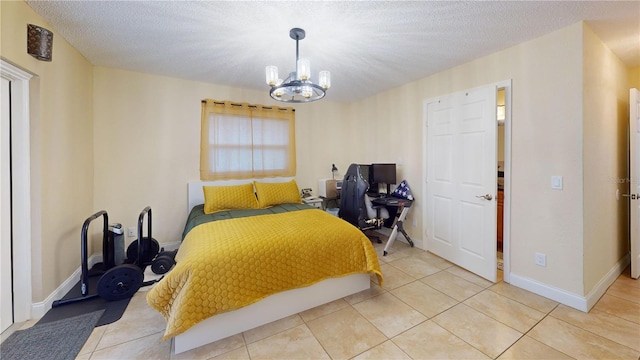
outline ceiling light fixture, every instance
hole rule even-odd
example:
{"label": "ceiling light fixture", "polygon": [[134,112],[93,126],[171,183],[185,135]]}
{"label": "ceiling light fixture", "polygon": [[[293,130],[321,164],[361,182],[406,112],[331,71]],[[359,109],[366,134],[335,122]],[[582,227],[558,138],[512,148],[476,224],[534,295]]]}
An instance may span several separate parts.
{"label": "ceiling light fixture", "polygon": [[290,30],[290,37],[296,41],[296,70],[290,73],[288,77],[284,81],[278,77],[278,68],[275,66],[266,66],[266,83],[271,86],[270,95],[273,99],[284,102],[297,103],[312,102],[323,98],[326,94],[326,90],[331,86],[330,71],[319,71],[319,83],[315,84],[310,80],[311,76],[310,63],[308,59],[299,59],[299,40],[305,39],[305,30],[298,28],[294,28]]}

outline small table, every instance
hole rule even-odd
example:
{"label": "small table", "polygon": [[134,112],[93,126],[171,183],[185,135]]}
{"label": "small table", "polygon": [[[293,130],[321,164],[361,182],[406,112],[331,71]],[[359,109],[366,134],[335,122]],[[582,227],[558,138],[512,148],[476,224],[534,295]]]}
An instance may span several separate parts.
{"label": "small table", "polygon": [[383,256],[387,256],[388,250],[393,244],[397,236],[398,231],[400,231],[408,242],[411,247],[415,246],[412,240],[406,232],[403,227],[403,223],[414,200],[411,200],[393,197],[381,197],[379,198],[372,199],[372,203],[375,205],[384,206],[395,206],[399,208],[400,214],[394,226],[391,234],[388,240],[383,252]]}
{"label": "small table", "polygon": [[303,203],[321,209],[323,209],[323,199],[318,197],[308,197],[306,198],[302,198]]}

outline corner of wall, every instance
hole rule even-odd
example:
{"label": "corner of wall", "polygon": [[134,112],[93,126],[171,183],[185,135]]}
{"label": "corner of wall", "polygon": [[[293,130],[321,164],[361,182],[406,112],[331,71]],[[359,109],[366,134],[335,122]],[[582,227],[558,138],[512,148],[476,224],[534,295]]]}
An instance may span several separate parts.
{"label": "corner of wall", "polygon": [[616,199],[615,192],[628,193],[628,167],[627,158],[628,96],[629,72],[622,62],[598,37],[587,24],[583,24],[583,51],[582,60],[583,70],[582,109],[583,116],[584,206],[583,212],[584,216],[584,250],[583,273],[584,294],[591,294],[617,263],[627,255],[628,223],[629,209],[625,198]]}

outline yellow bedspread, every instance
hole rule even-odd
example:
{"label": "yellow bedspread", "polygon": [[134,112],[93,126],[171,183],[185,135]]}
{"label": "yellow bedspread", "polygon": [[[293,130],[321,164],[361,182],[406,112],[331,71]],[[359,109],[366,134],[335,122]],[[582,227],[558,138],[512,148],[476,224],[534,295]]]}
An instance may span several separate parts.
{"label": "yellow bedspread", "polygon": [[338,277],[359,273],[375,273],[382,285],[382,277],[376,253],[369,239],[358,229],[346,222],[318,209],[311,209],[284,213],[225,220],[202,224],[191,230],[183,240],[176,258],[177,265],[147,293],[147,302],[164,316],[167,322],[164,338],[176,336],[197,323],[213,315],[241,308],[278,292],[311,285],[327,278]]}

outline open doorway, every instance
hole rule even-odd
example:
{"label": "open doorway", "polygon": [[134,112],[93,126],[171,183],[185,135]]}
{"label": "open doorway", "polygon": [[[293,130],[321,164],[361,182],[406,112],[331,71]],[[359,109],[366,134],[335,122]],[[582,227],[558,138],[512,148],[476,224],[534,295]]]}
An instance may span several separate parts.
{"label": "open doorway", "polygon": [[511,158],[511,126],[512,122],[511,109],[511,80],[500,82],[497,86],[496,103],[497,107],[496,112],[497,131],[496,135],[497,157],[496,171],[498,172],[496,188],[496,225],[497,229],[496,242],[497,260],[498,274],[497,272],[498,281],[510,282],[510,248],[511,244],[510,233],[510,207],[511,171],[512,167]]}
{"label": "open doorway", "polygon": [[496,190],[497,226],[497,268],[498,270],[497,275],[498,281],[503,280],[504,260],[503,246],[504,222],[504,170],[505,166],[504,162],[505,156],[505,120],[506,116],[505,93],[505,88],[499,88],[496,96],[497,106],[496,116],[497,120],[497,134],[496,138],[497,142],[497,186]]}

